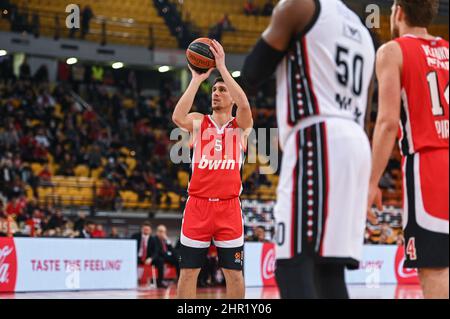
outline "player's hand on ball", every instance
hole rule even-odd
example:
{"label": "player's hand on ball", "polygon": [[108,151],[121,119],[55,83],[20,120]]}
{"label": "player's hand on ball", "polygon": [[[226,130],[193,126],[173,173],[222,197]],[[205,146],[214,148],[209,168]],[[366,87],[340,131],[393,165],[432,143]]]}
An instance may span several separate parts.
{"label": "player's hand on ball", "polygon": [[202,82],[209,78],[210,75],[214,69],[215,68],[211,68],[205,73],[199,73],[194,70],[188,65],[189,70],[190,69],[192,77],[192,80]]}
{"label": "player's hand on ball", "polygon": [[211,43],[210,49],[213,54],[215,58],[215,60],[216,66],[219,71],[226,70],[225,59],[225,54],[224,50],[222,46],[218,41],[213,39]]}

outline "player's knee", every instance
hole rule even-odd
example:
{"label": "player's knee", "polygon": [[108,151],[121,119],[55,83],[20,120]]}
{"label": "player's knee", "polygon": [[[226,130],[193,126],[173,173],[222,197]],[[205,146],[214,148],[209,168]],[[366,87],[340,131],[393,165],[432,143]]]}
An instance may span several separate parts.
{"label": "player's knee", "polygon": [[241,270],[237,270],[225,269],[222,268],[225,278],[228,283],[238,283],[243,282],[243,275]]}
{"label": "player's knee", "polygon": [[419,275],[421,279],[438,280],[448,278],[449,276],[449,269],[448,267],[446,268],[420,268],[418,271]]}
{"label": "player's knee", "polygon": [[200,269],[198,268],[192,268],[194,269],[188,268],[182,268],[184,269],[180,269],[180,278],[184,279],[188,279],[197,280],[198,274],[200,273]]}

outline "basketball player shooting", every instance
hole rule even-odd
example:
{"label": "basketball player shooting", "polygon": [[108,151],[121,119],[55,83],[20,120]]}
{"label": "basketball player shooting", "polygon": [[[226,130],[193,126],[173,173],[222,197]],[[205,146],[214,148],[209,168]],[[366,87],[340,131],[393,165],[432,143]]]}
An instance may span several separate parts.
{"label": "basketball player shooting", "polygon": [[[244,298],[245,292],[242,269],[244,237],[243,230],[243,218],[239,198],[242,188],[241,176],[240,172],[243,164],[246,147],[246,132],[253,127],[252,114],[248,100],[244,92],[228,71],[225,62],[225,54],[222,46],[214,39],[210,44],[210,49],[214,55],[216,67],[221,76],[215,80],[212,90],[212,114],[206,115],[190,111],[196,94],[202,82],[210,77],[213,67],[203,74],[199,74],[190,67],[192,78],[190,84],[176,106],[172,118],[178,127],[191,132],[192,157],[191,162],[192,172],[188,190],[189,197],[187,201],[184,213],[181,232],[180,266],[181,270],[178,287],[178,298],[187,299],[196,297],[197,279],[201,268],[205,262],[209,246],[212,240],[217,248],[219,264],[223,271],[227,288],[227,298],[234,299]],[[237,108],[235,118],[231,115],[235,104]]]}
{"label": "basketball player shooting", "polygon": [[374,202],[381,209],[381,193],[378,184],[390,158],[400,122],[400,148],[402,155],[403,187],[403,224],[405,239],[405,268],[418,268],[420,280],[425,298],[449,298],[449,127],[449,45],[447,41],[429,34],[427,30],[438,10],[438,0],[395,0],[392,9],[390,24],[393,40],[381,47],[377,54],[376,71],[379,84],[379,100],[377,120],[374,133],[372,157],[373,161],[369,192],[369,212]]}
{"label": "basketball player shooting", "polygon": [[276,227],[276,278],[282,298],[348,298],[344,275],[345,268],[356,269],[362,257],[370,166],[370,145],[363,128],[367,104],[371,99],[369,90],[374,71],[375,51],[370,34],[357,15],[339,0],[281,0],[273,11],[270,24],[246,60],[242,74],[245,83],[250,86],[257,86],[276,72],[277,84],[277,120],[283,155],[275,211]]}

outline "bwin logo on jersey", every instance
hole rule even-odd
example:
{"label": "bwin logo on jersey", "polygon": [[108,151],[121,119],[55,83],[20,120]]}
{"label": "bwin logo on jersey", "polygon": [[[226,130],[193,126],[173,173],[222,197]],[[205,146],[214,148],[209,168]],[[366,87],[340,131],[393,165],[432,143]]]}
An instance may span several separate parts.
{"label": "bwin logo on jersey", "polygon": [[222,169],[220,170],[228,169],[232,170],[235,168],[236,162],[235,160],[208,160],[204,154],[202,158],[199,163],[198,168],[201,169],[205,169],[207,168],[211,170],[217,170]]}

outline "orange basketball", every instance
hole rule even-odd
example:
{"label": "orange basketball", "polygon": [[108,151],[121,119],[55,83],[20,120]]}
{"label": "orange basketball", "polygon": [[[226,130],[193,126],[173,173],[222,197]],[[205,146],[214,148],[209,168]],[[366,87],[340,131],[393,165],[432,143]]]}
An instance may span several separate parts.
{"label": "orange basketball", "polygon": [[207,38],[198,38],[191,43],[188,47],[186,54],[187,59],[188,63],[196,72],[203,73],[207,72],[211,68],[215,67],[215,59],[213,54],[210,49],[211,39]]}

